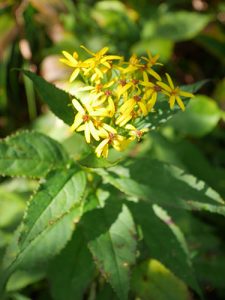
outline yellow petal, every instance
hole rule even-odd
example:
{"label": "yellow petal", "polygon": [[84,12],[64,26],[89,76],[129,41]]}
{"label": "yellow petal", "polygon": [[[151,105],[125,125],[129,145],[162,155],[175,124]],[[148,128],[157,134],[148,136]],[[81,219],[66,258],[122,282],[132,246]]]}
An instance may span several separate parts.
{"label": "yellow petal", "polygon": [[108,47],[106,47],[102,48],[98,53],[97,51],[96,56],[99,55],[99,56],[103,56],[109,49]]}
{"label": "yellow petal", "polygon": [[179,90],[179,95],[184,97],[188,97],[191,98],[195,96],[191,93],[184,91]]}
{"label": "yellow petal", "polygon": [[150,113],[151,110],[154,106],[156,102],[157,98],[157,93],[155,92],[153,93],[151,98],[147,104],[147,108]]}
{"label": "yellow petal", "polygon": [[77,64],[77,60],[70,54],[66,51],[62,51],[63,54],[68,60],[69,61],[74,64],[76,65]]}
{"label": "yellow petal", "polygon": [[136,128],[132,125],[131,124],[127,124],[125,127],[125,129],[132,130],[136,130]]}
{"label": "yellow petal", "polygon": [[146,106],[143,102],[138,102],[138,106],[139,106],[144,116],[146,116],[148,113]]}
{"label": "yellow petal", "polygon": [[69,81],[71,82],[75,80],[79,74],[80,70],[80,68],[79,70],[78,68],[74,70],[70,77]]}
{"label": "yellow petal", "polygon": [[85,138],[88,144],[89,142],[90,144],[90,131],[88,123],[86,121],[85,126],[85,132],[84,130],[85,134]]}
{"label": "yellow petal", "polygon": [[166,91],[170,93],[172,91],[171,88],[171,87],[164,83],[160,81],[157,81],[157,85],[164,89]]}
{"label": "yellow petal", "polygon": [[105,123],[104,123],[102,127],[109,132],[116,134],[117,132],[113,127]]}
{"label": "yellow petal", "polygon": [[96,148],[95,150],[97,157],[100,157],[105,147],[106,149],[108,146],[109,139],[107,139],[109,138],[105,139],[102,141],[100,143]]}
{"label": "yellow petal", "polygon": [[173,109],[175,102],[175,96],[171,96],[169,99],[170,110],[171,109]]}
{"label": "yellow petal", "polygon": [[75,64],[67,60],[68,59],[61,58],[60,61],[61,62],[71,67],[76,67],[77,64]]}
{"label": "yellow petal", "polygon": [[85,111],[79,102],[75,99],[74,100],[73,98],[72,103],[75,108],[79,113],[84,115],[85,113]]}
{"label": "yellow petal", "polygon": [[169,74],[167,73],[166,72],[166,76],[169,84],[172,89],[174,89],[174,85],[172,80]]}
{"label": "yellow petal", "polygon": [[95,56],[95,53],[85,47],[86,46],[81,45],[80,47],[83,49],[88,53],[93,56]]}
{"label": "yellow petal", "polygon": [[152,69],[151,68],[147,70],[149,74],[153,76],[153,77],[159,81],[161,81],[161,78],[159,74]]}
{"label": "yellow petal", "polygon": [[91,134],[96,141],[99,141],[99,137],[98,132],[95,128],[92,121],[89,121],[88,123],[90,131]]}
{"label": "yellow petal", "polygon": [[75,131],[80,125],[83,121],[82,114],[78,113],[77,113],[75,117],[74,122],[70,128],[71,131]]}
{"label": "yellow petal", "polygon": [[179,96],[176,96],[176,99],[179,106],[183,111],[185,110],[185,106],[182,100]]}
{"label": "yellow petal", "polygon": [[136,103],[134,99],[132,98],[128,100],[120,107],[119,111],[122,113],[126,112],[124,111],[129,111],[129,112],[133,110],[133,106],[134,107]]}
{"label": "yellow petal", "polygon": [[84,131],[85,129],[85,124],[83,124],[76,129],[77,132]]}

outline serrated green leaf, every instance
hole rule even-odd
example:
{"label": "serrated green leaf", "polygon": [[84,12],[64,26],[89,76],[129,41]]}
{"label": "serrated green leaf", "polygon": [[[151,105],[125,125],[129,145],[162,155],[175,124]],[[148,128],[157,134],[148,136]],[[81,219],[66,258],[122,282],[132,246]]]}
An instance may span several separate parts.
{"label": "serrated green leaf", "polygon": [[76,297],[76,300],[82,300],[86,289],[95,275],[95,267],[93,263],[91,255],[87,247],[85,239],[81,230],[76,230],[69,242],[63,250],[52,262],[48,273],[48,277],[50,281],[51,290],[53,299],[58,300],[72,300]]}
{"label": "serrated green leaf", "polygon": [[[108,232],[89,242],[89,248],[93,255],[95,261],[99,270],[103,273],[107,280],[109,282],[119,298],[120,299],[128,299],[129,283],[129,277],[130,267],[135,263],[136,251],[136,232],[134,223],[130,213],[126,206],[123,206],[122,212],[119,215],[117,219],[110,228]],[[99,222],[105,222],[104,218],[103,220],[99,220]]]}
{"label": "serrated green leaf", "polygon": [[126,177],[118,176],[115,172],[98,169],[94,171],[101,175],[104,181],[111,184],[124,193],[130,196],[142,199],[153,204],[158,204],[167,207],[172,207],[193,210],[204,210],[225,215],[225,205],[220,195],[208,186],[205,182],[200,180],[194,176],[187,173],[183,170],[179,168],[169,164],[150,159],[147,157],[140,158],[130,163],[128,170],[130,175]]}
{"label": "serrated green leaf", "polygon": [[154,259],[151,259],[143,262],[135,268],[132,278],[132,289],[135,293],[137,297],[138,295],[143,300],[178,300],[190,300],[190,295],[187,288],[183,282],[179,279],[172,273],[162,264],[158,261]]}
{"label": "serrated green leaf", "polygon": [[63,148],[59,143],[52,139],[40,133],[34,132],[22,132],[18,132],[16,135],[10,136],[0,141],[0,175],[17,176],[24,176],[41,177],[47,174],[49,170],[59,167],[66,164],[69,159],[67,154]]}
{"label": "serrated green leaf", "polygon": [[85,174],[77,166],[73,166],[69,169],[52,171],[46,178],[46,182],[41,185],[33,198],[30,202],[23,224],[13,240],[5,258],[3,277],[1,279],[1,292],[11,273],[18,269],[26,269],[35,268],[39,270],[45,269],[50,260],[62,249],[71,236],[75,225],[74,220],[79,220],[81,213],[81,203],[84,193],[86,185]]}
{"label": "serrated green leaf", "polygon": [[131,214],[125,206],[122,207],[122,201],[117,201],[114,197],[106,200],[104,207],[93,209],[84,214],[79,224],[87,242],[98,269],[104,278],[108,281],[119,298],[120,299],[127,299],[129,287],[129,276],[130,268],[135,261],[136,243],[136,235],[135,226]]}
{"label": "serrated green leaf", "polygon": [[217,167],[213,167],[208,161],[202,152],[194,144],[187,140],[181,139],[182,140],[174,139],[176,140],[169,139],[164,136],[158,132],[154,131],[149,136],[151,144],[149,155],[153,158],[169,163],[173,164],[181,168],[187,172],[206,182],[210,186],[221,194],[223,198],[225,195],[225,188],[224,184],[225,172],[222,168]]}
{"label": "serrated green leaf", "polygon": [[[137,223],[141,226],[143,233],[145,241],[150,251],[151,257],[155,258],[162,262],[166,266],[176,275],[180,278],[200,294],[201,294],[200,290],[197,283],[192,267],[188,251],[182,236],[182,240],[181,242],[180,233],[178,227],[174,224],[172,219],[167,215],[163,220],[157,216],[153,208],[147,203],[140,202],[138,203],[127,203],[128,206],[131,210],[134,218]],[[176,227],[172,228],[169,227]]]}
{"label": "serrated green leaf", "polygon": [[70,125],[73,123],[75,114],[73,108],[71,104],[72,103],[69,94],[68,94],[62,90],[61,90],[45,80],[34,73],[31,72],[27,70],[22,70],[23,73],[32,80],[33,83],[35,88],[41,97],[42,99],[49,107],[54,114],[61,119],[67,124]]}
{"label": "serrated green leaf", "polygon": [[46,178],[46,181],[39,188],[37,192],[31,200],[28,206],[23,223],[23,230],[21,233],[19,241],[19,247],[22,249],[26,248],[33,239],[40,233],[46,229],[49,225],[54,223],[70,210],[74,205],[80,203],[84,194],[86,183],[86,177],[84,172],[77,166],[73,166],[69,169],[52,171]]}

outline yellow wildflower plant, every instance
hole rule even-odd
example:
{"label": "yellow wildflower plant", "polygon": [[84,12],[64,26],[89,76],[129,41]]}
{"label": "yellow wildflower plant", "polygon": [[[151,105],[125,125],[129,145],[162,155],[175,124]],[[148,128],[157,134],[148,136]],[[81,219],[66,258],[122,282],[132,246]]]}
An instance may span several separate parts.
{"label": "yellow wildflower plant", "polygon": [[77,87],[73,96],[72,103],[75,113],[74,121],[71,127],[71,131],[83,132],[87,143],[91,143],[95,149],[97,157],[107,157],[111,147],[118,151],[124,151],[133,140],[140,141],[144,134],[149,131],[147,120],[155,110],[157,103],[168,97],[169,106],[172,110],[176,103],[183,111],[185,107],[181,97],[185,97],[192,98],[193,94],[180,90],[179,87],[175,87],[169,74],[166,73],[168,84],[163,82],[156,68],[162,65],[159,61],[159,55],[153,56],[148,50],[147,57],[138,58],[134,53],[127,62],[122,56],[114,55],[108,55],[109,48],[105,47],[95,53],[83,46],[81,47],[90,57],[84,60],[79,60],[77,52],[71,54],[63,50],[63,57],[59,60],[73,70],[69,79],[70,82],[79,81],[79,87]]}

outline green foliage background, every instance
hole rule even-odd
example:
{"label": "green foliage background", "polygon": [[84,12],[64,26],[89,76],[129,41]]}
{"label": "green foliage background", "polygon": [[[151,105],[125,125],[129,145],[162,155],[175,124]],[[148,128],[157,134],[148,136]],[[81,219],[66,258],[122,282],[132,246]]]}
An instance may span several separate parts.
{"label": "green foliage background", "polygon": [[[184,0],[156,1],[150,0],[107,1],[37,0],[24,1],[0,0],[0,134],[2,138],[0,147],[0,299],[24,300],[29,299],[77,300],[82,299],[142,299],[150,300],[225,299],[225,236],[224,207],[225,185],[224,127],[225,113],[225,6],[223,1]],[[122,157],[112,153],[109,160],[97,159],[79,134],[69,135],[68,125],[73,121],[73,112],[68,105],[70,101],[69,95],[49,83],[65,88],[70,71],[58,61],[62,50],[81,52],[79,47],[81,43],[95,51],[108,45],[111,52],[129,57],[133,52],[143,56],[147,49],[159,54],[166,70],[188,91],[195,92],[196,97],[188,102],[186,112],[164,110],[160,113],[164,107],[159,105],[149,118],[152,130],[142,142],[128,150]]]}

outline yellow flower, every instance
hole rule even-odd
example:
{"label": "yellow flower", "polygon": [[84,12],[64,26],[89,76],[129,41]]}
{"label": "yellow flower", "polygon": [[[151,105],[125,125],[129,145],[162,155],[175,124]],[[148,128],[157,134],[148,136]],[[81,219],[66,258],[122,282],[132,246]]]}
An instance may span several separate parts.
{"label": "yellow flower", "polygon": [[128,73],[132,73],[139,69],[141,67],[140,60],[141,59],[138,59],[136,54],[133,54],[130,58],[128,63],[128,67],[124,68],[120,68],[121,72],[124,74]]}
{"label": "yellow flower", "polygon": [[132,118],[132,114],[130,113],[135,109],[133,108],[139,107],[141,112],[142,112],[143,116],[146,116],[148,112],[146,107],[145,103],[142,102],[142,97],[138,95],[134,95],[133,97],[125,101],[123,105],[119,108],[119,111],[121,115],[117,118],[116,122],[119,126],[123,126],[124,125]]}
{"label": "yellow flower", "polygon": [[144,57],[141,58],[146,61],[149,68],[150,67],[151,67],[155,65],[159,65],[161,66],[164,65],[160,63],[158,62],[157,62],[160,56],[158,54],[154,56],[152,56],[151,52],[148,50],[147,49],[148,58]]}
{"label": "yellow flower", "polygon": [[157,100],[158,91],[159,93],[161,90],[161,88],[157,85],[153,83],[148,80],[148,76],[146,75],[144,75],[144,81],[141,81],[140,84],[141,85],[145,87],[143,98],[143,99],[147,101],[146,105],[148,113],[149,112],[150,112],[154,106]]}
{"label": "yellow flower", "polygon": [[111,61],[114,60],[119,60],[123,58],[121,56],[113,55],[105,55],[109,49],[106,47],[103,48],[99,51],[95,53],[88,49],[84,46],[81,46],[82,50],[83,49],[92,56],[94,56],[92,58],[88,58],[85,62],[89,64],[89,67],[86,69],[85,74],[86,75],[91,71],[92,71],[96,72],[92,75],[91,80],[91,81],[95,81],[100,79],[98,78],[103,78],[104,72],[99,66],[102,65],[107,68],[110,69],[111,67]]}
{"label": "yellow flower", "polygon": [[133,140],[137,138],[138,140],[139,142],[141,138],[142,138],[143,134],[149,131],[149,129],[147,128],[140,129],[140,130],[136,128],[132,125],[131,124],[127,124],[125,127],[125,129],[129,130],[129,133],[128,133],[131,137],[130,136],[130,140]]}
{"label": "yellow flower", "polygon": [[60,59],[61,62],[71,67],[75,68],[75,69],[72,73],[69,80],[71,82],[75,80],[79,74],[84,68],[88,67],[88,64],[84,63],[86,62],[78,61],[78,56],[77,52],[74,52],[73,55],[72,55],[65,51],[62,51],[63,55],[67,58],[64,58]]}
{"label": "yellow flower", "polygon": [[171,78],[169,74],[166,73],[166,75],[169,85],[166,84],[162,82],[157,82],[158,85],[162,88],[162,92],[169,97],[169,103],[171,110],[174,106],[176,100],[180,108],[181,108],[184,112],[185,108],[184,104],[180,96],[186,97],[188,97],[190,98],[195,96],[191,93],[184,91],[180,90],[179,87],[175,87]]}
{"label": "yellow flower", "polygon": [[116,91],[117,97],[120,98],[122,94],[124,99],[126,96],[127,98],[127,93],[130,88],[132,92],[139,93],[141,92],[139,86],[139,80],[135,78],[131,78],[128,80],[119,80],[119,84]]}
{"label": "yellow flower", "polygon": [[[110,146],[118,151],[122,151],[134,140],[140,140],[149,129],[147,128],[138,129],[141,124],[145,123],[144,119],[149,112],[153,109],[159,94],[164,94],[169,97],[169,102],[170,108],[173,108],[176,101],[183,111],[185,107],[181,97],[194,97],[191,93],[180,90],[179,87],[175,87],[169,75],[166,74],[168,84],[162,82],[160,75],[152,68],[156,65],[161,65],[158,61],[159,55],[154,56],[148,51],[147,57],[142,57],[140,60],[134,53],[127,63],[123,57],[115,55],[107,55],[108,49],[106,46],[97,52],[93,52],[85,47],[81,46],[91,57],[83,61],[78,61],[78,55],[75,51],[72,55],[63,50],[64,57],[61,61],[74,69],[69,81],[72,81],[81,73],[80,78],[84,86],[74,88],[73,93],[79,100],[73,98],[72,103],[76,111],[74,121],[71,127],[72,131],[83,131],[87,143],[93,142],[94,147],[98,141],[98,144],[94,151],[98,157],[102,156],[107,158]],[[131,124],[137,124],[137,128]]]}
{"label": "yellow flower", "polygon": [[84,131],[85,137],[87,143],[90,143],[91,139],[91,135],[96,141],[100,140],[99,136],[99,132],[95,127],[93,121],[94,121],[94,117],[98,117],[105,116],[106,113],[104,109],[100,109],[96,111],[93,110],[91,106],[87,103],[84,104],[84,108],[76,99],[73,99],[72,102],[74,107],[77,111],[77,113],[75,117],[74,122],[71,127],[72,132],[73,131]]}
{"label": "yellow flower", "polygon": [[122,136],[117,134],[117,131],[113,128],[111,127],[109,132],[103,135],[104,138],[97,147],[96,146],[95,152],[97,156],[98,157],[102,156],[106,158],[108,157],[109,146],[112,145],[113,148],[118,151],[123,151],[124,149],[124,145],[125,137]]}
{"label": "yellow flower", "polygon": [[152,56],[152,55],[149,50],[148,52],[147,50],[148,58],[144,57],[141,58],[146,61],[146,64],[142,65],[143,76],[146,76],[147,74],[147,73],[154,77],[156,80],[161,81],[161,78],[159,74],[151,68],[155,65],[162,65],[162,64],[157,62],[158,58],[159,60],[159,55]]}

